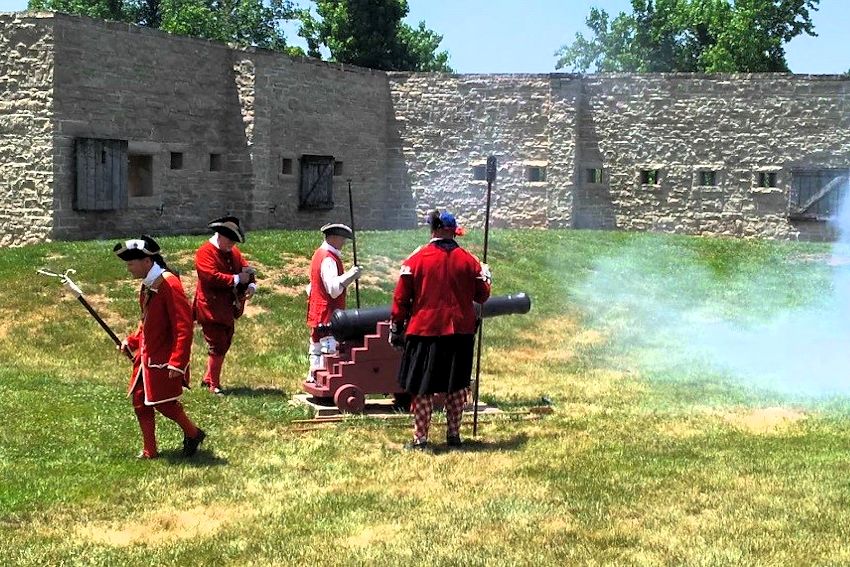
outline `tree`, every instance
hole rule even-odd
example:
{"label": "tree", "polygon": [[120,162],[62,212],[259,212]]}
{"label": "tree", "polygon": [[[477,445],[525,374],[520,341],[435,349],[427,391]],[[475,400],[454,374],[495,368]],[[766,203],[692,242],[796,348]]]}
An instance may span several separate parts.
{"label": "tree", "polygon": [[301,27],[299,33],[307,42],[309,56],[321,57],[321,46],[327,47],[333,61],[384,70],[433,71],[451,72],[446,51],[436,52],[443,37],[426,28],[423,21],[415,28],[401,21],[409,12],[407,0],[315,0],[318,19],[308,10],[301,10]]}
{"label": "tree", "polygon": [[800,34],[816,35],[811,18],[811,11],[816,11],[819,0],[632,0],[632,14],[622,12],[612,21],[604,10],[592,8],[586,22],[592,33],[590,40],[579,33],[573,43],[562,46],[555,54],[558,58],[556,68],[584,72],[590,69],[599,71],[658,72],[788,72],[784,44]]}
{"label": "tree", "polygon": [[29,0],[29,10],[51,10],[125,22],[164,30],[168,32],[231,43],[242,46],[253,46],[303,55],[303,49],[287,46],[282,26],[283,22],[295,19],[298,13],[290,0],[191,0]]}

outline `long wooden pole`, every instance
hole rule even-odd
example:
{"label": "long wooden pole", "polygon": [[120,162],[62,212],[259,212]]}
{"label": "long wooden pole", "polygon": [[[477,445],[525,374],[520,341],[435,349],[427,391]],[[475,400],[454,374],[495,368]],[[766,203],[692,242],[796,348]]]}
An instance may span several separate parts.
{"label": "long wooden pole", "polygon": [[[489,230],[492,186],[495,181],[496,175],[497,164],[495,156],[489,156],[487,160],[487,167],[486,171],[487,187],[485,218],[484,249],[483,250],[483,261],[486,265],[487,261],[489,238]],[[483,315],[479,320],[477,342],[476,365],[476,372],[473,399],[473,437],[477,436],[478,416],[478,408],[480,384],[481,361],[483,338]]]}
{"label": "long wooden pole", "polygon": [[[353,261],[355,266],[358,265],[357,256],[356,237],[356,233],[354,217],[354,211],[352,195],[351,179],[348,179],[348,191],[349,201],[350,221],[350,225],[352,232],[352,241]],[[360,307],[359,280],[355,280],[355,291],[356,305],[359,310]]]}

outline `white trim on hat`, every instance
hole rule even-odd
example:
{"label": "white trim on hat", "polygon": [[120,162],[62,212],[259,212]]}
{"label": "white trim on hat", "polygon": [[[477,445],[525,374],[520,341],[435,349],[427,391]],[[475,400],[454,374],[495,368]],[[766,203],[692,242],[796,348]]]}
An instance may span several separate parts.
{"label": "white trim on hat", "polygon": [[352,229],[348,226],[344,224],[340,223],[329,223],[321,227],[320,230],[323,234],[327,235],[329,231],[336,229],[341,230],[347,233],[346,237],[350,238],[353,234]]}
{"label": "white trim on hat", "polygon": [[147,242],[142,239],[131,239],[124,242],[123,247],[118,250],[114,251],[116,255],[120,255],[130,250],[137,250],[149,256],[154,256],[157,252],[147,249]]}

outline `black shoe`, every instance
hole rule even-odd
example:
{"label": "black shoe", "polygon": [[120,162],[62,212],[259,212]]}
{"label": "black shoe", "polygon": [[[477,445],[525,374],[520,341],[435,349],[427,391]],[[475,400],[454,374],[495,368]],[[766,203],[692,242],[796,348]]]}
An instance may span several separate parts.
{"label": "black shoe", "polygon": [[409,442],[404,445],[404,449],[410,451],[416,451],[430,453],[433,451],[426,440],[422,440],[418,441]]}
{"label": "black shoe", "polygon": [[199,446],[204,440],[206,436],[205,432],[198,427],[198,433],[196,437],[190,438],[184,435],[183,448],[183,455],[188,457],[194,455],[197,451]]}
{"label": "black shoe", "polygon": [[446,440],[447,446],[452,447],[460,447],[463,445],[463,441],[459,435],[449,435]]}

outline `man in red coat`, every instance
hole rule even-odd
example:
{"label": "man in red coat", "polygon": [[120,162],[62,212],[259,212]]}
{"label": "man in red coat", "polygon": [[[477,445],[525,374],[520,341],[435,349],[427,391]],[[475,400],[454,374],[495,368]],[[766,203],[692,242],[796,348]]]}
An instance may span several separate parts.
{"label": "man in red coat", "polygon": [[394,294],[391,315],[390,343],[405,349],[399,371],[399,383],[412,398],[411,408],[414,418],[414,437],[407,449],[428,450],[428,436],[433,406],[432,396],[436,393],[446,393],[445,409],[447,416],[447,445],[453,447],[462,445],[459,431],[471,373],[477,317],[474,303],[484,303],[489,297],[491,289],[489,269],[455,241],[455,235],[461,233],[454,216],[447,212],[434,211],[428,215],[432,240],[405,259]]}
{"label": "man in red coat", "polygon": [[127,268],[134,278],[143,280],[140,292],[141,321],[136,331],[127,337],[119,348],[134,354],[134,364],[128,390],[142,432],[143,446],[139,458],[151,459],[157,456],[154,408],[180,426],[184,432],[183,455],[192,456],[206,436],[187,416],[179,400],[185,387],[189,385],[189,364],[193,334],[191,309],[179,278],[170,271],[160,253],[160,247],[150,236],[144,235],[139,238],[116,244],[113,249],[116,255],[127,263]]}
{"label": "man in red coat", "polygon": [[308,352],[310,367],[307,380],[312,382],[316,370],[323,368],[323,356],[335,353],[337,349],[337,343],[333,336],[325,336],[316,329],[318,325],[330,322],[334,310],[346,308],[346,288],[361,276],[361,269],[358,265],[345,272],[340,253],[346,241],[354,236],[352,230],[344,224],[326,224],[320,229],[324,236],[324,242],[313,254],[310,269],[310,283],[307,288],[308,301],[307,324],[311,332]]}
{"label": "man in red coat", "polygon": [[197,250],[195,260],[198,282],[193,304],[194,316],[201,326],[208,351],[207,368],[201,383],[212,392],[221,395],[221,373],[224,359],[231,345],[235,329],[235,321],[242,313],[244,302],[252,297],[257,289],[253,272],[235,244],[245,242],[245,235],[236,217],[228,216],[211,221],[208,226],[214,231],[214,235]]}

